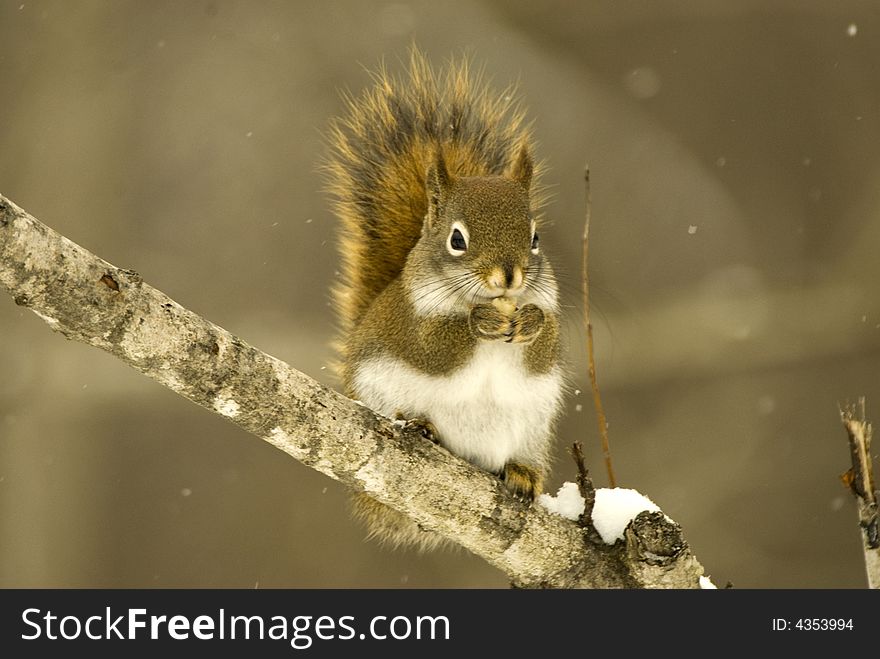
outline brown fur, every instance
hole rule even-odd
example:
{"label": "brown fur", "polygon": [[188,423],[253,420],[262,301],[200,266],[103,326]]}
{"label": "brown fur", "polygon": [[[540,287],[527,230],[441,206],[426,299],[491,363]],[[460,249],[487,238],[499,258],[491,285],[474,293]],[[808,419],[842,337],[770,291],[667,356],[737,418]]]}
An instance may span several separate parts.
{"label": "brown fur", "polygon": [[[343,261],[341,281],[335,288],[334,295],[342,336],[346,337],[378,294],[401,272],[409,252],[419,238],[427,208],[425,173],[439,148],[451,175],[459,177],[519,173],[533,145],[529,128],[510,88],[499,94],[491,92],[480,74],[472,74],[467,60],[453,61],[442,73],[434,72],[420,51],[413,49],[406,77],[393,76],[384,67],[374,74],[374,86],[359,98],[346,97],[346,115],[333,122],[329,132],[330,152],[324,168],[335,211],[341,222],[340,251]],[[537,162],[534,173],[529,172],[533,210],[540,208],[544,196],[537,180],[543,167]]]}
{"label": "brown fur", "polygon": [[[334,292],[341,329],[341,373],[346,395],[360,397],[354,383],[358,366],[375,357],[392,356],[426,375],[448,377],[471,360],[480,340],[524,344],[523,361],[529,373],[548,374],[559,362],[558,311],[527,304],[504,311],[492,304],[482,303],[437,315],[416,313],[409,290],[429,295],[443,285],[452,258],[442,244],[456,219],[466,223],[474,246],[456,267],[474,284],[493,281],[524,282],[538,288],[554,278],[544,255],[530,250],[531,223],[543,200],[528,127],[509,90],[499,96],[489,91],[479,76],[471,76],[466,62],[452,62],[442,75],[432,70],[422,55],[414,49],[406,77],[394,77],[382,69],[374,76],[375,86],[358,99],[347,98],[347,115],[331,125],[330,137],[331,152],[325,168],[341,228],[342,277]],[[370,529],[370,535],[391,544],[432,548],[446,542],[396,511],[361,493],[354,495],[354,514]],[[529,502],[540,492],[542,476],[548,467],[551,436],[544,446],[534,447],[533,455],[523,456],[531,464],[509,461],[499,475],[514,495]],[[430,419],[417,420],[426,437],[443,445]],[[406,420],[421,415],[421,410],[403,408],[398,411]]]}

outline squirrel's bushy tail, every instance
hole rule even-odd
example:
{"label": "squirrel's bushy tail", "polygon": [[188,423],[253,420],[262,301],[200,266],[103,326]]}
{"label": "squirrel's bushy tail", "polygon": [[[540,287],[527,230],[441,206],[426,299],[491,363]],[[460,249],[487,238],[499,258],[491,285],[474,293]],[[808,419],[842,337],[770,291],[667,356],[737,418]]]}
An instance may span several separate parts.
{"label": "squirrel's bushy tail", "polygon": [[[437,148],[441,149],[450,173],[459,176],[501,175],[507,171],[523,143],[531,145],[530,130],[510,88],[496,93],[487,87],[480,73],[471,73],[467,60],[453,61],[439,73],[433,70],[422,53],[413,48],[407,73],[402,78],[389,74],[383,66],[374,76],[374,86],[358,98],[346,96],[346,114],[332,123],[329,133],[330,152],[324,166],[335,211],[341,221],[340,242],[343,266],[334,294],[343,336],[347,335],[374,299],[402,270],[408,254],[419,238],[427,205],[424,176]],[[533,185],[533,205],[540,200],[540,187]],[[538,162],[533,180],[537,179],[541,168]]]}

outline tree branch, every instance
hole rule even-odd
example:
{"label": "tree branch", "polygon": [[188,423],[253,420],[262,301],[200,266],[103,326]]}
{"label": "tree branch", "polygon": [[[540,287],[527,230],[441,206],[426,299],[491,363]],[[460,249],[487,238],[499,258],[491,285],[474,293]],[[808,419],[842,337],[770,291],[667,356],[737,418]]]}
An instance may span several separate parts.
{"label": "tree branch", "polygon": [[592,209],[591,198],[590,173],[589,165],[585,169],[585,221],[582,239],[582,299],[587,348],[588,374],[592,392],[602,450],[610,487],[616,487],[616,479],[610,450],[608,432],[608,425],[601,400],[595,364],[593,329],[590,316],[589,259],[589,238]]}
{"label": "tree branch", "polygon": [[852,467],[842,475],[842,480],[850,489],[857,501],[867,576],[869,588],[880,589],[880,509],[878,509],[878,493],[874,486],[871,450],[872,426],[866,419],[865,398],[860,398],[858,406],[850,404],[840,407],[841,420],[847,432],[850,448]]}
{"label": "tree branch", "polygon": [[447,536],[507,573],[515,586],[532,587],[696,587],[703,570],[680,535],[680,528],[662,515],[639,515],[628,528],[626,541],[610,546],[585,540],[584,528],[538,507],[528,507],[511,497],[499,480],[359,404],[330,389],[186,309],[146,283],[133,271],[116,268],[44,225],[0,195],[0,283],[19,305],[30,308],[63,336],[98,347],[188,399],[223,416],[305,464],[408,515],[426,528]]}

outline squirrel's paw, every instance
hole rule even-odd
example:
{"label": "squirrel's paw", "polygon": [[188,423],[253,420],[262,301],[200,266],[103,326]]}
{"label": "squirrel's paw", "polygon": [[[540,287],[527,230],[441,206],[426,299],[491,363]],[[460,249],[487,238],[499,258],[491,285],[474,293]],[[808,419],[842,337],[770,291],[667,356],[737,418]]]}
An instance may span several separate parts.
{"label": "squirrel's paw", "polygon": [[514,333],[513,318],[499,310],[496,306],[489,304],[478,304],[471,308],[469,316],[469,325],[473,334],[479,338],[486,340],[499,340],[510,341]]}
{"label": "squirrel's paw", "polygon": [[539,472],[531,467],[520,463],[512,462],[508,462],[501,471],[500,478],[516,498],[527,503],[531,503],[537,495],[541,493],[542,489],[542,478]]}
{"label": "squirrel's paw", "polygon": [[436,428],[431,422],[424,418],[407,419],[400,412],[394,416],[399,421],[404,421],[404,429],[419,432],[424,438],[436,444],[440,444]]}
{"label": "squirrel's paw", "polygon": [[512,319],[513,333],[508,340],[508,342],[530,344],[535,340],[543,328],[545,317],[543,312],[540,308],[533,304],[528,304],[515,311]]}

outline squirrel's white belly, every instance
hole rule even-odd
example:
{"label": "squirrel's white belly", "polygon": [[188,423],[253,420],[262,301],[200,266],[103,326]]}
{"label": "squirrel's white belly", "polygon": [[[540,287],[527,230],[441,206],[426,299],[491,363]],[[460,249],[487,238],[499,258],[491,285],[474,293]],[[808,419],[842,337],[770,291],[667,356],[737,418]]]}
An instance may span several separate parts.
{"label": "squirrel's white belly", "polygon": [[546,466],[549,449],[551,426],[562,397],[562,374],[558,367],[543,375],[530,375],[523,363],[523,345],[492,342],[480,344],[469,363],[447,376],[433,376],[422,373],[397,358],[384,356],[367,360],[359,365],[354,376],[355,393],[362,402],[376,411],[392,418],[399,414],[406,418],[425,418],[436,427],[441,443],[452,452],[489,471],[499,471],[510,459],[541,467]]}

